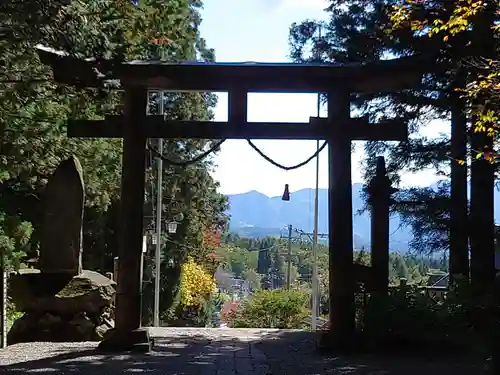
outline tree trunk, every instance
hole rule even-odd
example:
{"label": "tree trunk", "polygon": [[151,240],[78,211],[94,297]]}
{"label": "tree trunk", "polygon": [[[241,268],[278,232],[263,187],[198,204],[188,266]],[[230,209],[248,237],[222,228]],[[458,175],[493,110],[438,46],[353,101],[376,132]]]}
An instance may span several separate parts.
{"label": "tree trunk", "polygon": [[[493,164],[484,158],[476,159],[475,155],[480,152],[492,152],[493,138],[484,132],[476,132],[472,128],[471,143],[472,152],[471,175],[471,202],[470,213],[471,267],[471,281],[474,287],[481,295],[485,295],[493,291],[495,278],[494,249],[495,234],[494,213],[494,190],[495,176]],[[474,21],[475,29],[474,38],[472,45],[474,56],[486,58],[494,56],[495,50],[494,32],[492,28],[495,13],[494,4],[490,3]],[[478,97],[472,106],[484,105],[486,98]],[[475,68],[471,69],[472,79],[476,79],[482,72]],[[473,121],[473,128],[476,121]]]}
{"label": "tree trunk", "polygon": [[[450,212],[451,216],[449,268],[450,276],[452,282],[460,280],[469,281],[469,250],[467,226],[468,203],[467,194],[467,162],[466,158],[467,146],[467,120],[465,100],[461,98],[462,93],[459,92],[452,94],[451,103],[451,204]],[[461,68],[459,68],[455,88],[459,88],[463,89],[465,86],[465,75]]]}

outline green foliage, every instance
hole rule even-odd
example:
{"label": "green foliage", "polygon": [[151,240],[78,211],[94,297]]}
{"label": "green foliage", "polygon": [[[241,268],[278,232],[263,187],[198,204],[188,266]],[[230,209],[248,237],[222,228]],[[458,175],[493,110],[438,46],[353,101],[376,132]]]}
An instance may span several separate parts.
{"label": "green foliage", "polygon": [[438,184],[436,189],[430,188],[410,188],[402,191],[396,195],[396,202],[393,209],[398,212],[403,224],[412,227],[413,238],[409,244],[411,249],[418,253],[427,254],[439,252],[449,247],[449,232],[451,224],[450,212],[452,203],[450,195],[450,183],[442,181]]}
{"label": "green foliage", "polygon": [[[32,245],[26,248],[35,249],[38,240],[36,230],[39,225],[41,202],[44,187],[48,178],[60,162],[72,154],[78,156],[83,166],[86,191],[87,213],[96,220],[86,221],[84,227],[84,242],[88,252],[92,253],[95,242],[101,243],[95,235],[101,228],[98,221],[102,222],[107,210],[119,192],[121,157],[121,142],[117,140],[92,140],[70,139],[66,137],[65,123],[70,117],[92,118],[112,110],[118,101],[120,95],[103,93],[93,90],[78,90],[74,88],[57,86],[52,81],[48,69],[41,64],[34,48],[39,42],[58,48],[62,46],[60,37],[75,38],[76,44],[66,45],[70,50],[83,48],[86,43],[92,44],[99,36],[106,38],[106,28],[99,26],[96,18],[82,23],[81,17],[72,17],[79,4],[64,6],[59,2],[47,2],[43,5],[37,1],[22,2],[27,8],[17,6],[18,2],[6,1],[0,8],[0,15],[6,37],[0,43],[2,62],[0,70],[0,129],[1,136],[0,153],[0,197],[1,207],[6,217],[13,216],[33,225]],[[71,30],[87,31],[89,26],[95,32],[84,38],[77,38]],[[65,26],[60,28],[63,17]],[[102,30],[98,36],[94,30]],[[92,7],[96,2],[87,6]]]}
{"label": "green foliage", "polygon": [[307,328],[306,318],[310,315],[309,305],[310,295],[302,291],[296,290],[274,289],[276,290],[264,290],[256,292],[240,305],[234,315],[229,318],[229,326],[236,328],[269,328],[292,329]]}
{"label": "green foliage", "polygon": [[268,275],[268,280],[267,280],[270,284],[272,288],[280,288],[286,285],[286,272],[287,272],[286,268],[287,266],[283,252],[277,251],[273,251],[271,258],[271,266]]}
{"label": "green foliage", "polygon": [[244,277],[244,273],[248,270],[255,270],[257,267],[257,258],[260,254],[256,251],[249,251],[246,249],[234,246],[231,244],[221,244],[220,248],[216,249],[216,254],[219,261],[224,265],[227,270],[232,272],[236,277]]}
{"label": "green foliage", "polygon": [[[111,271],[118,244],[116,238],[119,219],[119,195],[121,179],[121,140],[103,139],[72,139],[65,136],[67,119],[94,119],[121,112],[122,92],[108,86],[92,89],[57,85],[53,82],[51,70],[41,64],[34,46],[41,44],[82,57],[120,61],[127,59],[214,60],[214,51],[207,47],[199,32],[201,1],[181,1],[147,0],[134,7],[129,0],[49,1],[30,0],[20,3],[14,0],[7,0],[0,4],[0,53],[0,245],[11,263],[16,264],[23,251],[29,253],[37,248],[40,211],[44,188],[48,178],[61,161],[73,154],[79,158],[84,170],[86,201],[84,220],[84,243],[83,260],[85,268]],[[201,264],[206,260],[207,249],[203,248],[203,232],[208,228],[224,228],[226,220],[227,199],[217,191],[218,185],[209,174],[213,166],[211,157],[192,165],[178,167],[165,162],[164,175],[164,218],[171,219],[176,213],[184,213],[176,234],[165,240],[164,259],[174,259],[174,267],[162,263],[162,309],[165,313],[174,311],[177,305],[180,268],[190,255]],[[173,119],[212,119],[216,98],[212,93],[169,93],[161,96],[151,93],[149,113],[156,114],[161,99],[164,103],[165,115]],[[166,142],[164,152],[166,158],[179,161],[191,159],[211,144],[211,140],[176,140]],[[156,195],[152,165],[153,155],[148,156],[146,206],[153,206]],[[147,321],[152,305],[152,283],[146,283],[143,296],[144,316]],[[151,275],[152,264],[146,258],[144,274]],[[154,212],[145,212],[149,216],[154,216]]]}
{"label": "green foliage", "polygon": [[466,287],[449,293],[446,298],[438,301],[430,297],[428,293],[416,286],[402,286],[396,288],[392,288],[388,297],[386,307],[375,298],[369,298],[364,310],[362,328],[365,340],[372,345],[382,345],[394,350],[408,350],[422,352],[433,352],[438,351],[443,355],[454,351],[461,350],[468,353],[484,351],[485,347],[484,335],[473,322],[472,311],[477,310],[477,298],[471,299]]}
{"label": "green foliage", "polygon": [[420,284],[425,281],[425,277],[429,270],[431,265],[439,265],[447,270],[448,264],[441,265],[438,259],[429,259],[425,262],[420,258],[409,255],[403,256],[396,253],[391,253],[389,259],[389,276],[391,285],[398,285],[401,279],[406,279],[409,284]]}
{"label": "green foliage", "polygon": [[220,312],[221,308],[227,297],[223,295],[219,294],[218,295],[214,295],[208,300],[204,304],[201,308],[200,314],[198,314],[198,324],[207,327],[214,327],[218,328],[217,323],[217,314]]}
{"label": "green foliage", "polygon": [[[226,243],[221,246],[217,251],[218,258],[227,266],[227,270],[232,271],[231,259],[236,259],[235,269],[240,272],[242,263],[244,267],[244,271],[235,275],[249,281],[255,291],[256,280],[258,274],[263,288],[278,288],[286,283],[286,263],[283,258],[287,251],[285,241],[275,238],[243,238],[229,233],[225,238]],[[448,265],[445,259],[424,256],[404,255],[397,253],[391,253],[389,261],[390,283],[398,286],[400,278],[406,278],[409,284],[420,284],[426,282],[426,275],[431,268],[447,270]],[[311,289],[312,271],[312,257],[311,244],[306,242],[293,242],[291,264],[292,285]],[[318,269],[320,288],[320,305],[322,313],[328,314],[328,247],[323,244],[318,244]],[[370,253],[362,250],[354,254],[354,261],[364,265],[370,265]],[[259,259],[256,260],[257,250],[266,249],[266,262],[270,262],[267,269],[259,269]],[[253,261],[241,261],[249,257]],[[263,251],[259,251],[259,256],[261,260]],[[278,261],[273,264],[274,259]]]}
{"label": "green foliage", "polygon": [[14,303],[9,299],[7,300],[6,313],[7,311],[6,322],[6,331],[8,332],[16,320],[20,318],[20,317],[24,314],[16,310],[16,307]]}
{"label": "green foliage", "polygon": [[249,282],[250,284],[250,288],[254,291],[259,290],[261,287],[261,282],[262,276],[255,271],[255,269],[245,269],[247,270],[243,271],[241,275],[243,279]]}
{"label": "green foliage", "polygon": [[32,227],[30,223],[25,221],[22,221],[19,216],[8,216],[4,213],[0,212],[0,255],[3,259],[3,267],[9,270],[14,269],[19,267],[21,258],[26,255],[26,252],[32,232]]}
{"label": "green foliage", "polygon": [[[428,4],[411,0],[407,0],[395,6],[391,15],[392,29],[404,28],[430,38],[436,36],[444,42],[446,47],[450,48],[458,46],[467,47],[471,44],[477,47],[467,54],[460,54],[455,56],[456,62],[463,60],[462,64],[470,74],[466,87],[459,87],[469,102],[475,102],[471,109],[474,116],[473,124],[474,132],[484,133],[496,141],[499,121],[498,110],[498,100],[500,85],[498,80],[500,76],[499,71],[500,66],[498,46],[496,42],[500,29],[498,18],[500,7],[496,1],[487,2],[478,0],[457,0],[452,3],[440,1]],[[475,150],[475,158],[495,162],[496,155],[490,150]],[[466,160],[459,160],[463,166]],[[481,61],[477,63],[469,64],[473,61]]]}
{"label": "green foliage", "polygon": [[[419,55],[433,57],[436,63],[431,68],[432,72],[411,89],[388,94],[384,92],[357,95],[352,99],[358,111],[373,121],[389,118],[398,117],[408,122],[411,136],[405,143],[371,141],[365,143],[366,157],[363,164],[366,182],[373,176],[376,169],[376,156],[385,155],[388,175],[395,184],[400,184],[403,171],[417,172],[429,168],[444,176],[449,176],[450,154],[450,138],[446,134],[432,140],[418,131],[432,120],[449,120],[451,110],[462,114],[466,109],[457,107],[456,90],[458,66],[477,66],[471,63],[460,64],[460,59],[464,54],[468,38],[456,38],[451,43],[437,38],[429,38],[425,33],[430,32],[432,23],[436,18],[445,17],[452,7],[447,6],[450,1],[406,1],[413,3],[419,19],[426,19],[429,23],[422,31],[416,32],[410,28],[399,28],[388,33],[392,29],[394,18],[391,9],[394,4],[406,9],[405,1],[400,2],[387,0],[330,0],[325,22],[308,20],[292,25],[290,32],[290,43],[291,55],[294,61],[351,62],[377,61],[400,56]],[[449,214],[449,191],[436,193],[429,189],[410,189],[397,195],[396,204],[391,208],[403,218],[403,224],[411,227],[416,239],[409,244],[411,250],[421,252],[441,251],[448,248]],[[322,36],[318,37],[318,29],[322,27]],[[458,134],[466,129],[458,129]]]}
{"label": "green foliage", "polygon": [[[222,305],[227,297],[221,294],[213,294],[202,301],[199,306],[187,308],[179,303],[179,301],[175,301],[168,309],[163,311],[160,317],[161,321],[164,325],[177,326],[212,327],[216,327],[217,317]],[[152,321],[147,321],[148,325],[152,325]]]}
{"label": "green foliage", "polygon": [[276,245],[275,239],[267,237],[260,241],[260,245],[258,248],[258,267],[257,271],[261,274],[267,274],[272,266],[272,254],[271,256],[273,250]]}

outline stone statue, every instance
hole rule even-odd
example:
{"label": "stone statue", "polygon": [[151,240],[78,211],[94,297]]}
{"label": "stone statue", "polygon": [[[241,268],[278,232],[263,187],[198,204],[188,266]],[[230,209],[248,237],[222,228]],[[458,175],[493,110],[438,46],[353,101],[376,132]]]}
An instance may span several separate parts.
{"label": "stone statue", "polygon": [[39,267],[42,273],[64,273],[70,275],[79,275],[82,271],[82,226],[84,207],[84,186],[82,168],[79,161],[74,155],[60,164],[48,181],[45,192],[42,198],[43,210],[43,216],[41,229]]}

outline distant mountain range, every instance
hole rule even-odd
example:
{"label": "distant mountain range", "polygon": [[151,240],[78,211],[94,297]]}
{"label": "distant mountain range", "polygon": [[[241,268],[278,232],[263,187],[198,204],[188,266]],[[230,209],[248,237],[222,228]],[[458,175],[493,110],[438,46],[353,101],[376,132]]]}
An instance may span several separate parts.
{"label": "distant mountain range", "polygon": [[[290,224],[295,228],[308,232],[313,232],[314,198],[315,194],[314,189],[304,189],[291,193],[291,201],[282,201],[281,196],[275,197],[269,197],[257,191],[252,191],[242,194],[228,195],[230,206],[228,213],[231,215],[230,230],[243,236],[250,237],[278,236],[287,234],[285,227]],[[364,204],[361,194],[362,184],[357,183],[352,186],[353,204],[353,221],[354,245],[356,249],[363,247],[370,248],[370,216],[368,212],[358,216],[357,212]],[[408,243],[412,238],[411,228],[401,227],[400,218],[396,215],[390,218],[390,250],[405,252],[408,250]],[[328,233],[328,189],[319,189],[319,233]],[[500,193],[495,190],[495,221],[498,222],[500,217],[500,208],[499,203]]]}

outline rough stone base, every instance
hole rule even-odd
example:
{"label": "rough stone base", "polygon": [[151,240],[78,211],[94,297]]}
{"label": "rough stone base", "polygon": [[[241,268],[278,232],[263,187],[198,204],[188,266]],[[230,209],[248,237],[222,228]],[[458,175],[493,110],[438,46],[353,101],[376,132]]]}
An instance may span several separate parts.
{"label": "rough stone base", "polygon": [[112,280],[97,272],[86,270],[79,275],[74,276],[63,273],[41,273],[36,270],[21,270],[16,274],[10,277],[11,298],[19,311],[33,311],[41,313],[52,312],[62,315],[69,315],[84,312],[91,314],[99,314],[103,307],[113,304],[116,291],[116,283]]}
{"label": "rough stone base", "polygon": [[153,341],[150,339],[149,330],[145,328],[142,328],[131,331],[123,331],[114,329],[107,332],[103,341],[101,341],[98,347],[98,350],[106,352],[129,352],[129,351],[142,353],[146,353],[152,350]]}
{"label": "rough stone base", "polygon": [[85,313],[81,313],[68,315],[62,315],[55,313],[48,313],[27,312],[20,318],[15,321],[8,334],[7,340],[9,345],[25,342],[73,342],[96,341],[102,340],[107,331],[112,328],[114,323],[110,321],[99,323],[102,319],[100,317],[90,316]]}
{"label": "rough stone base", "polygon": [[101,341],[108,330],[114,327],[114,302],[116,283],[110,279],[96,272],[87,270],[76,276],[63,273],[42,273],[36,269],[21,270],[10,278],[11,296],[18,310],[24,312],[23,316],[15,322],[8,335],[8,344],[39,341],[50,342]]}

